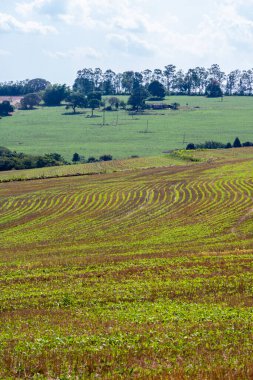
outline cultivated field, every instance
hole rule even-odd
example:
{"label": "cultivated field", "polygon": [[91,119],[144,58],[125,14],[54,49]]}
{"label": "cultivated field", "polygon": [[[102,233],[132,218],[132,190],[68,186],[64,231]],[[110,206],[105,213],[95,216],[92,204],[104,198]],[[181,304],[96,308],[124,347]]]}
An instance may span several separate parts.
{"label": "cultivated field", "polygon": [[48,108],[44,107],[33,111],[16,111],[12,117],[0,119],[0,133],[1,145],[20,152],[39,154],[58,152],[66,159],[71,160],[73,153],[77,152],[87,158],[91,156],[99,157],[104,154],[112,154],[114,158],[126,158],[132,155],[147,156],[157,156],[166,150],[186,147],[187,142],[199,143],[209,139],[225,143],[229,141],[232,143],[237,135],[241,141],[253,141],[253,97],[225,97],[222,103],[219,99],[209,99],[202,97],[167,97],[166,103],[178,102],[182,105],[179,111],[164,110],[154,111],[145,111],[143,115],[132,115],[125,111],[113,112],[106,112],[103,127],[103,111],[95,110],[96,118],[90,118],[91,111],[86,109],[84,113],[73,115],[66,114],[65,106]]}
{"label": "cultivated field", "polygon": [[0,309],[0,378],[7,379],[211,379],[253,379],[253,183],[253,148],[218,151],[194,152],[194,156],[201,160],[190,165],[188,161],[176,166],[138,169],[98,175],[0,183]]}
{"label": "cultivated field", "polygon": [[103,161],[85,164],[65,165],[32,169],[28,170],[20,170],[0,171],[0,182],[18,181],[34,179],[52,178],[61,177],[98,174],[111,173],[121,171],[126,171],[136,169],[140,169],[156,167],[165,167],[178,165],[182,165],[182,160],[186,163],[198,162],[207,160],[203,152],[203,159],[201,156],[197,157],[197,153],[194,154],[189,151],[180,151],[153,157],[142,157],[119,160]]}

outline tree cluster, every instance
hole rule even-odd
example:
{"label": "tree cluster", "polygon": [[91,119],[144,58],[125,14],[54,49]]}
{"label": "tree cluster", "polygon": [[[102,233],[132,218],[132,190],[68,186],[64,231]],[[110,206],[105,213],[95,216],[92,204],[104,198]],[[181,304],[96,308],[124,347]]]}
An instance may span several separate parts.
{"label": "tree cluster", "polygon": [[17,170],[22,169],[26,169],[46,167],[53,166],[63,165],[68,164],[61,155],[57,153],[46,154],[43,156],[39,155],[35,156],[22,153],[18,153],[10,150],[4,147],[0,147],[0,171],[3,171],[15,169]]}
{"label": "tree cluster", "polygon": [[253,142],[249,142],[249,141],[242,143],[241,143],[239,138],[237,137],[236,137],[232,145],[230,142],[229,142],[225,144],[220,142],[214,141],[207,141],[204,143],[197,144],[191,143],[188,144],[186,148],[186,150],[205,149],[228,149],[233,147],[234,148],[246,147],[253,146]]}
{"label": "tree cluster", "polygon": [[161,69],[153,69],[155,70],[146,69],[140,72],[130,71],[126,71],[121,73],[117,73],[109,69],[104,72],[99,68],[92,69],[90,68],[85,68],[77,72],[77,76],[74,83],[74,90],[86,94],[95,91],[100,91],[103,95],[132,94],[136,82],[147,89],[152,82],[158,82],[163,85],[165,90],[168,95],[208,95],[208,86],[215,82],[219,86],[223,94],[228,95],[253,95],[253,69],[245,70],[234,70],[227,74],[222,70],[218,64],[213,64],[210,68],[199,67],[191,68],[184,72],[183,70],[177,69],[175,65],[170,64]]}
{"label": "tree cluster", "polygon": [[[212,81],[217,81],[224,95],[253,95],[253,68],[245,70],[240,70],[236,69],[226,74],[218,64],[214,64],[207,68],[198,66],[184,71],[171,64],[167,64],[163,69],[157,68],[153,70],[148,69],[138,72],[132,70],[117,73],[110,69],[104,71],[100,68],[85,68],[78,71],[73,87],[73,92],[79,92],[86,95],[91,92],[98,91],[104,95],[131,94],[136,81],[147,89],[152,82],[157,81],[163,85],[168,95],[205,95],[207,87]],[[40,78],[29,80],[4,82],[0,83],[0,96],[20,96],[45,90],[51,84],[47,80]]]}
{"label": "tree cluster", "polygon": [[9,116],[14,110],[13,106],[11,105],[9,101],[6,100],[1,103],[0,104],[0,117],[3,116]]}
{"label": "tree cluster", "polygon": [[21,99],[20,104],[20,108],[24,110],[33,109],[34,109],[34,107],[39,105],[41,101],[41,96],[37,93],[29,93],[31,94],[27,94]]}
{"label": "tree cluster", "polygon": [[48,85],[50,85],[50,82],[44,79],[40,78],[36,78],[31,80],[27,79],[26,80],[13,82],[14,81],[0,83],[0,96],[22,96],[31,93],[37,93],[37,92],[45,90]]}
{"label": "tree cluster", "polygon": [[42,98],[46,106],[59,106],[64,99],[69,95],[69,89],[64,83],[63,85],[59,84],[54,84],[46,87],[46,88],[42,95]]}
{"label": "tree cluster", "polygon": [[74,153],[72,158],[72,162],[75,163],[91,163],[105,161],[111,161],[113,159],[112,155],[108,154],[105,154],[101,156],[98,158],[96,158],[92,156],[90,156],[87,160],[82,156],[77,153]]}
{"label": "tree cluster", "polygon": [[76,114],[76,108],[90,108],[92,112],[92,117],[94,112],[95,108],[99,108],[102,103],[102,94],[99,92],[93,92],[89,93],[86,95],[82,93],[74,91],[70,91],[66,97],[65,100],[67,104],[66,109],[72,108],[74,114],[75,112]]}

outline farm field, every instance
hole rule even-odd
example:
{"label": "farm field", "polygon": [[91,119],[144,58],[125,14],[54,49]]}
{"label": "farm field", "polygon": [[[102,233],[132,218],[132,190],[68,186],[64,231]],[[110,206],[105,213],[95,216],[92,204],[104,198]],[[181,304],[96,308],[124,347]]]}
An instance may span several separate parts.
{"label": "farm field", "polygon": [[207,161],[209,162],[231,158],[233,159],[240,158],[253,158],[253,150],[248,148],[238,149],[200,150],[189,151],[184,150],[174,151],[159,156],[151,157],[139,157],[119,160],[105,161],[92,163],[69,165],[65,165],[32,169],[4,171],[0,171],[0,182],[21,181],[26,180],[50,178],[102,174],[139,169],[145,169],[159,167],[166,167],[180,165],[184,164],[184,165]]}
{"label": "farm field", "polygon": [[74,115],[66,114],[65,106],[49,108],[44,107],[31,111],[16,111],[12,117],[2,118],[0,122],[0,133],[1,145],[15,151],[36,154],[40,154],[56,152],[62,154],[65,159],[70,160],[75,152],[87,157],[92,156],[98,157],[104,154],[111,154],[115,158],[126,158],[132,155],[147,156],[158,156],[164,151],[177,148],[181,149],[186,147],[187,142],[199,143],[209,139],[225,143],[229,141],[232,143],[237,135],[242,141],[253,141],[253,97],[225,97],[223,101],[219,99],[208,99],[204,97],[193,97],[179,96],[166,98],[167,103],[179,102],[182,108],[178,111],[165,110],[145,111],[143,115],[132,115],[125,111],[113,112],[106,112],[103,127],[103,111],[95,110],[96,117],[90,119],[90,110]]}
{"label": "farm field", "polygon": [[[142,157],[118,160],[104,161],[92,163],[69,165],[65,165],[32,169],[4,171],[0,171],[0,183],[16,180],[24,180],[49,178],[71,176],[112,173],[114,172],[155,167],[182,165],[182,160],[189,163],[201,161],[202,157],[196,157],[190,152],[182,151],[182,153],[172,153],[154,157]],[[205,156],[203,160],[207,159]]]}
{"label": "farm field", "polygon": [[199,151],[190,153],[200,162],[181,161],[181,165],[152,167],[150,162],[144,169],[137,166],[131,170],[116,169],[103,175],[81,176],[0,183],[0,378],[7,379],[212,379],[253,379],[253,148],[216,151]]}

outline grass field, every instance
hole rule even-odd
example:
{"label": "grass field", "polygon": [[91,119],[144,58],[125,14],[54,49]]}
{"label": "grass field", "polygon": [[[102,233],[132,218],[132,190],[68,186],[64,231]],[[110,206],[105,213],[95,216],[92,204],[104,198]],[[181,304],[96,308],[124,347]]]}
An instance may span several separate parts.
{"label": "grass field", "polygon": [[253,175],[253,148],[218,151],[193,152],[202,161],[191,163],[182,161],[183,165],[149,168],[129,170],[99,175],[0,183],[0,378],[7,379],[243,379],[253,379]]}
{"label": "grass field", "polygon": [[225,97],[222,103],[219,99],[209,99],[202,97],[180,97],[171,97],[166,99],[167,103],[178,102],[182,105],[181,111],[147,111],[142,115],[130,116],[127,111],[111,112],[105,112],[105,124],[103,127],[103,111],[95,111],[96,118],[86,117],[91,114],[88,109],[85,114],[67,115],[64,107],[50,108],[42,108],[32,111],[16,111],[12,117],[0,119],[0,136],[1,146],[5,146],[10,149],[27,153],[38,154],[57,152],[62,154],[66,159],[71,160],[73,153],[77,152],[85,157],[94,156],[98,157],[103,154],[112,154],[114,158],[126,158],[132,155],[147,156],[156,156],[169,149],[185,148],[187,142],[203,142],[208,139],[223,142],[233,142],[237,135],[242,141],[253,141],[253,97]]}

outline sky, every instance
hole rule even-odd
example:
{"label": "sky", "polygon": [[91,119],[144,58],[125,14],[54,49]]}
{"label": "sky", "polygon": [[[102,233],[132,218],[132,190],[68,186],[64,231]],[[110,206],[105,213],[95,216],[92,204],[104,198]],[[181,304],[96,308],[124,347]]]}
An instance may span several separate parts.
{"label": "sky", "polygon": [[83,68],[90,68],[100,67],[103,71],[109,68],[116,72],[131,70],[139,71],[158,68],[163,69],[165,65],[174,64],[180,69],[186,70],[198,66],[210,67],[215,62],[226,72],[236,69],[249,69],[253,67],[253,0],[125,0],[0,0],[0,82],[37,78],[44,78],[54,83],[62,83],[73,84],[77,71]]}

